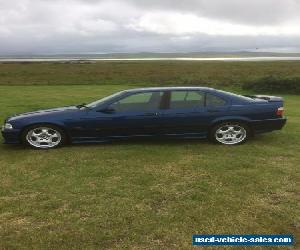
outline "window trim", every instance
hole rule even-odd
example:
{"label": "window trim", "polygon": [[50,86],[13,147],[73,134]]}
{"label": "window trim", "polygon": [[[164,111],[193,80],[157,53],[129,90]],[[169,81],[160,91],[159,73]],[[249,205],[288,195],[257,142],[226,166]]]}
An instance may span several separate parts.
{"label": "window trim", "polygon": [[160,104],[159,109],[162,110],[168,110],[170,107],[170,105],[171,91],[169,90],[165,91],[163,91],[163,93]]}

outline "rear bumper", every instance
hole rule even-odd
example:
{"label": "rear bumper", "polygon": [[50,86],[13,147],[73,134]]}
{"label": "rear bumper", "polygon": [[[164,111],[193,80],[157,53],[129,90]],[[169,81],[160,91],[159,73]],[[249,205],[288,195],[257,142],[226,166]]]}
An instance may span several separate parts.
{"label": "rear bumper", "polygon": [[2,130],[1,132],[4,139],[4,144],[19,144],[21,143],[20,138],[20,130],[14,129],[10,130]]}
{"label": "rear bumper", "polygon": [[287,121],[287,119],[285,118],[279,118],[275,119],[270,119],[253,121],[251,122],[251,126],[255,133],[259,133],[270,132],[274,130],[279,130],[283,128]]}

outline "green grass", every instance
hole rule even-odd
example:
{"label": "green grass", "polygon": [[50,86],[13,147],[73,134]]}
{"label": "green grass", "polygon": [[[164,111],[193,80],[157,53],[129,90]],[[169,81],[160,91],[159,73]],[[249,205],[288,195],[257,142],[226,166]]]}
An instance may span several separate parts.
{"label": "green grass", "polygon": [[[0,248],[13,249],[19,248],[54,249],[88,248],[113,249],[127,248],[140,249],[153,249],[164,248],[187,249],[191,248],[191,235],[197,233],[291,233],[299,238],[299,199],[300,125],[299,96],[285,96],[289,121],[284,130],[256,137],[243,146],[231,147],[214,145],[205,140],[141,141],[116,142],[109,144],[70,146],[48,151],[38,151],[18,146],[0,145]],[[129,86],[114,85],[109,87],[97,86],[38,86],[0,87],[1,119],[9,114],[42,108],[73,104],[91,100]]]}
{"label": "green grass", "polygon": [[[300,234],[300,166],[300,97],[295,95],[285,95],[285,105],[289,120],[284,130],[258,136],[241,146],[231,147],[215,145],[205,140],[168,140],[164,141],[134,140],[94,145],[74,145],[46,151],[34,150],[20,146],[0,145],[0,249],[192,249],[191,242],[192,234],[242,233],[293,234],[298,241]],[[131,64],[131,76],[125,79],[123,84],[116,83],[124,77],[123,73],[116,73],[111,82],[105,81],[97,86],[89,83],[96,83],[110,75],[109,71],[102,76],[92,73],[79,75],[78,66],[83,72],[97,66],[93,65],[84,65],[36,64],[34,70],[32,64],[12,65],[0,65],[0,120],[14,113],[92,101],[116,91],[134,86],[146,86],[143,72],[163,78],[162,66],[159,62],[156,67],[150,63],[143,71],[141,65],[132,63],[118,64],[109,63],[105,66],[116,71]],[[251,68],[251,63],[230,64],[222,63],[194,64],[194,74],[209,79],[227,79],[227,83],[247,77],[255,77],[268,71],[277,74],[285,74],[285,70],[295,75],[299,74],[299,63],[263,63],[260,70],[257,64]],[[189,63],[183,63],[183,69],[188,75]],[[133,79],[137,74],[137,82],[133,81],[133,85],[128,85],[129,79]],[[6,86],[11,83],[19,83],[27,86]],[[259,73],[245,76],[256,68]],[[165,69],[177,63],[165,63]],[[86,85],[71,86],[66,84],[81,83]],[[165,73],[169,78],[176,77],[177,71],[174,75]],[[33,86],[32,84],[43,84],[43,86]],[[230,75],[235,69],[237,74]],[[238,84],[232,87],[238,90]],[[75,74],[68,74],[75,69]],[[221,72],[219,76],[214,73]]]}
{"label": "green grass", "polygon": [[300,61],[256,62],[220,62],[216,61],[210,62],[178,61],[140,61],[122,62],[118,61],[110,62],[100,62],[83,64],[65,63],[0,63],[0,85],[80,85],[84,84],[103,85],[119,84],[154,85],[176,85],[180,84],[199,85],[239,86],[241,83],[270,75],[285,77],[300,77]]}

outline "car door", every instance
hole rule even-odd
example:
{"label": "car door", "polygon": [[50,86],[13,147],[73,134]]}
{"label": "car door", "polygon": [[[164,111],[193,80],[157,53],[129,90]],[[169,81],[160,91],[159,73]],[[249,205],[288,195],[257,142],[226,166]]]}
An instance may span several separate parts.
{"label": "car door", "polygon": [[[181,135],[186,137],[193,136],[205,136],[207,132],[210,122],[218,116],[220,112],[225,111],[226,101],[217,97],[213,99],[216,96],[208,96],[208,94],[204,92],[196,90],[175,90],[169,92],[169,104],[167,108],[163,110],[161,114],[163,126],[163,133],[166,135]],[[217,99],[220,103],[216,105],[212,102],[216,101]]]}
{"label": "car door", "polygon": [[89,112],[88,117],[86,117],[86,125],[91,134],[89,135],[97,138],[110,137],[146,136],[151,136],[159,133],[160,126],[158,117],[160,110],[160,103],[162,99],[163,92],[158,91],[147,92],[131,93],[111,103],[106,107]]}

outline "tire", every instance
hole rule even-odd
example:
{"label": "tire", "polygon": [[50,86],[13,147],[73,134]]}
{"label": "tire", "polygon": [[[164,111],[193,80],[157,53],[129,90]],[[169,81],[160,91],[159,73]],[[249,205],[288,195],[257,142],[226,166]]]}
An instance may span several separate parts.
{"label": "tire", "polygon": [[38,124],[29,127],[24,130],[21,137],[23,143],[33,148],[38,149],[49,149],[56,148],[62,145],[66,142],[66,135],[64,131],[58,127],[54,125],[42,124]]}
{"label": "tire", "polygon": [[238,145],[246,142],[250,136],[251,132],[248,126],[244,123],[240,122],[228,121],[229,122],[225,122],[218,124],[211,129],[210,135],[210,139],[216,143],[226,145]]}

